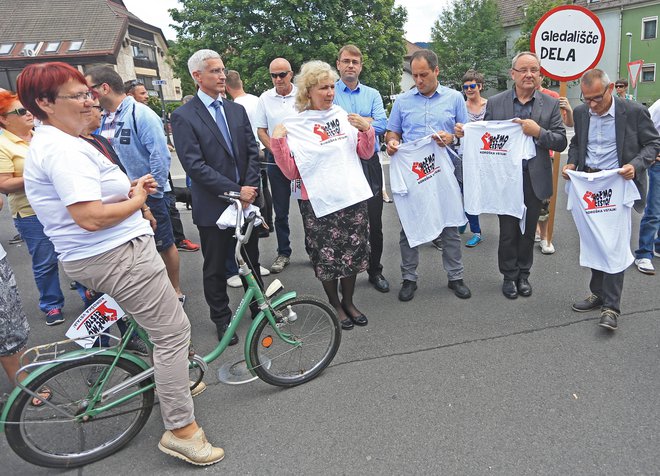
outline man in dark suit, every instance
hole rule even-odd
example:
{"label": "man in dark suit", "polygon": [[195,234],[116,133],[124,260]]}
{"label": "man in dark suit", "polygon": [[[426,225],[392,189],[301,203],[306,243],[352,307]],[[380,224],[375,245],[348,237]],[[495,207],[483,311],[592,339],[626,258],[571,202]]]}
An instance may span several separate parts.
{"label": "man in dark suit", "polygon": [[[234,229],[220,230],[215,223],[229,204],[217,197],[229,191],[238,192],[244,207],[255,201],[259,184],[258,149],[247,114],[243,106],[223,99],[221,94],[225,89],[226,70],[219,54],[211,50],[199,50],[192,55],[188,62],[189,70],[199,89],[193,99],[172,113],[172,124],[175,146],[179,159],[192,182],[193,221],[198,227],[204,260],[203,269],[203,282],[205,298],[210,308],[210,316],[216,327],[219,340],[224,334],[232,315],[226,290],[225,260]],[[258,280],[262,279],[259,272],[258,235],[255,231],[246,246],[247,255]],[[233,337],[230,346],[238,342],[238,336]]]}
{"label": "man in dark suit", "polygon": [[[594,173],[603,170],[621,168],[619,174],[628,180],[634,180],[641,197],[633,206],[640,214],[644,208],[646,193],[646,170],[654,161],[660,146],[660,139],[647,109],[638,103],[619,98],[613,95],[614,84],[602,70],[594,69],[586,72],[581,79],[581,99],[583,103],[574,109],[575,135],[571,140],[567,163],[562,170],[562,174],[565,179],[569,178],[565,171],[572,170]],[[620,303],[624,277],[624,271],[612,274],[593,269],[590,284],[591,295],[583,301],[574,303],[572,309],[577,312],[585,312],[601,307],[600,326],[610,330],[617,329],[617,319],[620,313]]]}
{"label": "man in dark suit", "polygon": [[514,87],[490,98],[486,104],[485,120],[503,120],[515,118],[522,128],[524,134],[533,137],[536,145],[536,156],[523,163],[523,182],[524,200],[527,210],[524,235],[520,231],[518,218],[506,215],[499,215],[500,233],[498,252],[498,262],[500,271],[504,277],[502,292],[507,298],[514,299],[519,295],[526,297],[532,295],[532,288],[528,280],[533,260],[534,236],[543,200],[553,195],[552,166],[549,150],[563,151],[567,144],[566,134],[561,115],[558,100],[537,91],[536,86],[540,78],[540,61],[534,53],[522,52],[513,57],[511,72]]}

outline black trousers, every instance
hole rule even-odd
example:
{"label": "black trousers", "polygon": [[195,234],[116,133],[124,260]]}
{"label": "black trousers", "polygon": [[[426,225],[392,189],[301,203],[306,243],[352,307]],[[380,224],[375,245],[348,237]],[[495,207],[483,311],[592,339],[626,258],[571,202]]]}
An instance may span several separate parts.
{"label": "black trousers", "polygon": [[620,312],[620,304],[624,279],[624,271],[612,274],[597,270],[591,269],[592,276],[590,282],[590,289],[593,294],[599,297],[603,300],[602,308],[610,309],[618,313]]}
{"label": "black trousers", "polygon": [[536,197],[532,188],[529,171],[523,170],[523,184],[524,200],[527,210],[524,235],[520,232],[519,219],[508,215],[498,215],[500,228],[500,232],[498,252],[498,263],[500,271],[506,280],[516,280],[520,278],[528,278],[533,263],[534,241],[536,226],[540,213],[542,201]]}
{"label": "black trousers", "polygon": [[167,200],[168,210],[172,226],[175,244],[178,245],[182,241],[186,239],[183,228],[183,226],[178,209],[176,207],[176,197],[173,191],[165,192]]}
{"label": "black trousers", "polygon": [[376,153],[367,161],[362,160],[361,164],[366,178],[374,195],[373,197],[367,200],[368,215],[369,223],[369,232],[370,254],[368,272],[369,277],[381,274],[383,268],[381,262],[383,247],[382,216],[383,205],[382,194],[383,183],[382,176],[382,167],[380,163],[378,153]]}
{"label": "black trousers", "polygon": [[[210,310],[210,317],[219,332],[223,332],[231,318],[232,312],[229,306],[229,298],[227,294],[227,286],[225,270],[225,261],[233,237],[234,229],[221,230],[216,226],[208,227],[198,226],[203,257],[203,285],[205,298]],[[254,232],[242,252],[243,257],[250,265],[258,281],[263,287],[263,282],[260,274],[258,240],[258,233]],[[243,281],[243,288],[247,289],[246,281]],[[258,310],[251,306],[253,313]]]}

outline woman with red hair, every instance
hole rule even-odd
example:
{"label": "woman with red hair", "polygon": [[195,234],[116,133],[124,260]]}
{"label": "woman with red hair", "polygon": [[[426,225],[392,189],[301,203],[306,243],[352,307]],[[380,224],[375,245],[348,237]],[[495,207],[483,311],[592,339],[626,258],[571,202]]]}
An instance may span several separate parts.
{"label": "woman with red hair", "polygon": [[0,136],[0,192],[7,194],[11,213],[16,227],[26,244],[32,259],[32,269],[39,296],[40,309],[44,312],[47,325],[55,325],[65,321],[61,311],[64,304],[64,297],[59,284],[58,261],[54,247],[44,232],[43,227],[27,199],[24,188],[23,171],[24,163],[32,137],[34,123],[32,114],[24,108],[17,95],[7,91],[0,91],[0,127],[3,132]]}
{"label": "woman with red hair", "polygon": [[161,412],[166,430],[158,446],[162,451],[196,465],[207,465],[220,461],[224,456],[224,450],[209,445],[202,429],[196,423],[188,375],[188,353],[190,337],[190,323],[168,278],[163,261],[158,257],[150,223],[142,217],[147,195],[156,191],[157,184],[149,174],[131,183],[120,168],[79,136],[87,125],[93,104],[93,95],[80,72],[68,64],[56,62],[29,65],[16,80],[21,101],[43,124],[35,132],[25,164],[24,176],[26,193],[58,253],[64,269],[69,276],[91,289],[111,295],[149,334],[154,345],[153,360]]}

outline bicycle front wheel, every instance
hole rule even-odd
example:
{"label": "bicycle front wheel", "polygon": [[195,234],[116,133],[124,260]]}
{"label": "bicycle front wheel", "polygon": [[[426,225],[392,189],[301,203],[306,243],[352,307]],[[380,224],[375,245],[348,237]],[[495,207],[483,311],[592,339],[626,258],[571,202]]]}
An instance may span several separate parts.
{"label": "bicycle front wheel", "polygon": [[[154,390],[150,389],[84,422],[76,420],[75,415],[83,414],[91,397],[104,376],[109,375],[102,389],[107,390],[141,372],[142,368],[127,359],[120,358],[113,370],[109,369],[115,357],[96,355],[82,361],[66,362],[49,369],[27,387],[36,393],[39,389],[49,389],[52,395],[49,402],[56,406],[61,412],[47,405],[34,406],[30,395],[24,392],[14,401],[7,416],[6,431],[8,443],[19,456],[30,463],[51,468],[72,468],[92,463],[116,452],[133,438],[147,422],[154,402]],[[149,384],[151,380],[147,379],[109,397],[96,405],[103,406],[119,400]]]}
{"label": "bicycle front wheel", "polygon": [[255,373],[263,380],[272,385],[288,387],[299,385],[313,379],[329,365],[338,350],[341,339],[341,330],[335,311],[329,304],[310,296],[296,298],[281,304],[275,310],[277,325],[280,331],[297,343],[292,345],[280,339],[267,319],[263,319],[257,327],[249,346],[249,354]]}

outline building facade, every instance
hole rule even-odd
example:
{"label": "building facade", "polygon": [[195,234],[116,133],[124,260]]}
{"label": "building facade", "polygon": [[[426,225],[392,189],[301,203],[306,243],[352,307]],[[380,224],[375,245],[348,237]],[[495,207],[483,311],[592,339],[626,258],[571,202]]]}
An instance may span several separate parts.
{"label": "building facade", "polygon": [[[47,0],[0,0],[0,5],[3,17],[3,26],[0,30],[0,88],[16,90],[16,77],[25,66],[34,63],[53,61],[61,61],[72,65],[82,72],[89,67],[102,64],[112,65],[125,81],[136,79],[144,83],[151,95],[158,96],[160,91],[167,102],[181,99],[181,85],[167,61],[167,42],[161,30],[144,22],[128,11],[121,0]],[[153,85],[154,80],[164,80],[165,85]]]}

